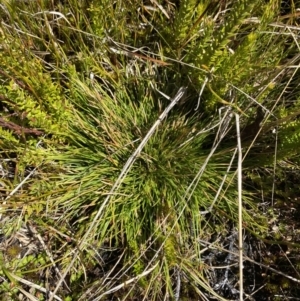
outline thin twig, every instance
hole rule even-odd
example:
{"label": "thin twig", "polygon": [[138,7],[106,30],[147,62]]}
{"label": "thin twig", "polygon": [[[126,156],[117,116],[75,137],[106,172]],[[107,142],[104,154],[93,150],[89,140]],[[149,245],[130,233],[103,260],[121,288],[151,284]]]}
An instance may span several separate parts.
{"label": "thin twig", "polygon": [[275,148],[274,152],[273,169],[273,175],[272,184],[271,201],[271,205],[273,208],[274,202],[275,191],[276,181],[276,175],[277,161],[278,143],[278,128],[275,128],[276,131],[275,136]]}
{"label": "thin twig", "polygon": [[50,291],[36,284],[22,278],[14,274],[10,273],[10,276],[21,283],[22,283],[28,286],[36,289],[46,294],[49,294],[51,299],[53,299],[53,298],[59,301],[62,301],[62,299]]}
{"label": "thin twig", "polygon": [[[37,231],[36,228],[28,223],[29,230],[33,233],[33,234],[39,241],[44,249],[52,264],[57,274],[61,279],[62,277],[62,276],[56,264],[50,251],[43,240],[41,236]],[[68,289],[70,293],[71,291],[66,282],[64,280],[64,283],[67,289]]]}
{"label": "thin twig", "polygon": [[300,279],[293,277],[282,272],[271,267],[258,262],[248,257],[244,256],[244,260],[246,260],[259,266],[271,271],[288,279],[289,279],[294,282],[300,284]]}
{"label": "thin twig", "polygon": [[237,143],[238,153],[238,207],[238,221],[239,243],[239,279],[240,301],[243,301],[243,237],[242,218],[243,220],[242,213],[242,163],[243,159],[241,141],[240,132],[240,128],[239,115],[235,113],[236,119]]}
{"label": "thin twig", "polygon": [[103,296],[113,293],[119,290],[133,282],[135,282],[144,277],[154,270],[157,266],[159,262],[158,260],[155,265],[149,269],[145,271],[137,276],[132,278],[117,286],[104,293],[93,300],[93,301],[97,301],[101,300]]}
{"label": "thin twig", "polygon": [[[300,284],[300,279],[293,277],[284,273],[269,266],[256,261],[247,256],[246,257],[244,254],[243,259],[256,265],[262,267],[275,273],[279,275],[281,275],[294,282]],[[221,247],[215,244],[212,244],[206,243],[209,244],[209,249],[214,250],[218,250],[225,251],[234,255],[238,255],[234,252],[232,252]],[[218,267],[214,267],[212,268],[216,268]]]}
{"label": "thin twig", "polygon": [[207,214],[211,212],[220,194],[224,184],[228,175],[234,160],[237,152],[237,148],[235,148],[235,149],[230,162],[226,171],[225,175],[224,175],[221,183],[215,196],[215,197],[208,210],[202,211],[200,211],[200,214],[203,215]]}
{"label": "thin twig", "polygon": [[0,117],[0,126],[4,128],[6,128],[13,131],[14,134],[20,135],[25,134],[29,134],[37,136],[40,136],[44,134],[44,132],[35,128],[27,128],[19,125],[13,122],[5,120],[4,118]]}
{"label": "thin twig", "polygon": [[196,175],[187,189],[183,198],[184,200],[185,198],[186,203],[189,201],[193,194],[204,172],[209,161],[215,152],[223,138],[225,137],[228,131],[232,114],[227,111],[225,115],[223,117],[220,123],[220,126],[217,133],[214,141],[213,146],[210,152],[206,158],[203,164]]}
{"label": "thin twig", "polygon": [[[4,205],[8,202],[6,201],[11,198],[22,186],[35,172],[38,167],[35,167],[19,184],[11,191],[5,199],[3,203],[1,204]],[[0,221],[2,217],[1,210],[2,209],[0,206]]]}
{"label": "thin twig", "polygon": [[177,279],[176,290],[174,295],[175,299],[175,301],[179,301],[180,299],[181,282],[181,275],[180,270],[178,267],[176,270],[177,275]]}
{"label": "thin twig", "polygon": [[29,299],[27,300],[34,301],[40,301],[36,298],[31,294],[25,291],[22,287],[18,287],[18,290],[24,295]]}
{"label": "thin twig", "polygon": [[205,77],[204,83],[202,85],[201,89],[199,93],[197,105],[195,109],[195,111],[197,111],[200,105],[201,97],[203,93],[205,87],[209,79],[208,77]]}

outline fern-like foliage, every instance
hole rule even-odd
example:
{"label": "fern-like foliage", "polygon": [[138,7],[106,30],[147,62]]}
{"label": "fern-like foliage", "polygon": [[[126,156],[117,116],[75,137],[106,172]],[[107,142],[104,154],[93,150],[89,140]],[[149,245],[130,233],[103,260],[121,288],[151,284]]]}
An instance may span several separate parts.
{"label": "fern-like foliage", "polygon": [[18,174],[22,175],[28,166],[37,166],[43,161],[44,157],[41,150],[38,146],[44,143],[43,147],[56,145],[67,142],[65,138],[68,131],[69,123],[72,117],[72,107],[69,103],[66,97],[67,93],[63,94],[63,90],[59,82],[46,71],[41,61],[27,52],[24,48],[23,44],[16,40],[9,40],[4,34],[0,37],[3,49],[0,53],[0,79],[2,83],[0,86],[1,105],[2,109],[0,127],[1,134],[0,151],[4,153],[6,158],[10,160],[16,160]]}
{"label": "fern-like foliage", "polygon": [[222,63],[223,59],[226,58],[226,54],[228,53],[228,49],[226,49],[242,23],[251,11],[253,6],[255,5],[255,1],[246,1],[242,1],[234,2],[233,6],[229,10],[226,14],[221,24],[215,24],[214,32],[206,31],[204,28],[204,34],[203,39],[199,39],[191,48],[189,55],[187,56],[187,60],[192,60],[196,66],[206,65],[210,70],[213,66],[216,71]]}
{"label": "fern-like foliage", "polygon": [[[285,117],[289,117],[289,110],[284,110],[281,115],[284,121],[282,122],[278,121],[280,126],[276,129],[279,131],[279,147],[277,156],[279,160],[285,160],[294,156],[298,156],[299,152],[298,153],[298,148],[300,141],[300,121],[297,115],[294,114],[294,118],[290,119]],[[299,113],[300,116],[300,110]]]}
{"label": "fern-like foliage", "polygon": [[[261,1],[246,1],[236,1],[226,7],[204,1],[197,3],[186,1],[181,2],[173,25],[173,32],[166,28],[166,35],[173,37],[168,40],[169,45],[167,49],[181,49],[176,53],[171,51],[167,54],[189,65],[183,68],[185,74],[193,84],[197,91],[199,91],[207,77],[210,83],[210,89],[204,90],[206,108],[210,110],[223,99],[222,104],[233,101],[227,97],[232,94],[232,84],[254,98],[260,97],[258,102],[263,103],[267,95],[262,96],[257,87],[267,85],[276,74],[274,71],[287,54],[285,50],[285,42],[280,34],[280,42],[278,39],[279,35],[273,35],[268,34],[269,23],[279,11],[278,3],[274,1],[262,4]],[[249,106],[249,100],[240,94],[233,100],[239,108]],[[282,29],[278,28],[275,30],[279,33]],[[271,75],[269,70],[274,70]]]}

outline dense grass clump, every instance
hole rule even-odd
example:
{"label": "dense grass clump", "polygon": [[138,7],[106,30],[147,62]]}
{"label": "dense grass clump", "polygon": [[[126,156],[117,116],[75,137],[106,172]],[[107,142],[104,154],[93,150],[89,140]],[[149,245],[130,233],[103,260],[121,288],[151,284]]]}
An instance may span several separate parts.
{"label": "dense grass clump", "polygon": [[[292,189],[283,183],[286,178],[299,184],[299,157],[297,149],[299,142],[299,47],[297,41],[297,12],[293,6],[287,7],[277,1],[241,1],[225,2],[197,1],[157,2],[137,1],[4,1],[0,8],[1,25],[0,30],[0,114],[1,219],[0,296],[4,300],[241,300],[246,297],[284,296],[290,298],[299,294],[299,255],[281,261],[279,252],[294,254],[298,239],[297,231],[290,226],[298,211],[296,184]],[[276,274],[283,278],[276,288],[273,279]]]}

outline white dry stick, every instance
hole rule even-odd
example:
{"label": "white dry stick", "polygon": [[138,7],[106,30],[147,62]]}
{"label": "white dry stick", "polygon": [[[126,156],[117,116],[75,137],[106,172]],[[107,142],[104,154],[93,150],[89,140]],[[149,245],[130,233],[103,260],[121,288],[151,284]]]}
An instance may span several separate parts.
{"label": "white dry stick", "polygon": [[[28,225],[30,231],[34,234],[41,244],[50,260],[57,274],[61,279],[62,277],[62,276],[55,262],[51,253],[43,240],[41,236],[37,231],[36,228],[30,225]],[[63,281],[67,289],[68,289],[70,293],[71,291],[66,282],[64,281]]]}
{"label": "white dry stick", "polygon": [[181,144],[180,143],[179,148],[183,146],[188,143],[196,137],[202,134],[210,131],[219,126],[223,122],[221,121],[220,121],[215,124],[211,125],[211,123],[209,126],[198,132],[191,137]]}
{"label": "white dry stick", "polygon": [[266,107],[261,104],[255,99],[248,94],[246,93],[242,90],[232,84],[230,84],[233,88],[240,92],[255,103],[256,104],[263,109],[263,112],[267,112],[270,116],[271,115],[277,119],[272,112],[267,109]]}
{"label": "white dry stick", "polygon": [[[60,287],[66,276],[69,272],[75,261],[78,255],[81,250],[82,246],[90,234],[92,230],[96,228],[96,224],[101,217],[105,208],[109,202],[110,198],[114,193],[120,186],[140,153],[157,128],[162,122],[168,114],[184,95],[186,91],[187,87],[181,87],[178,91],[174,98],[171,99],[171,102],[161,115],[158,118],[140,144],[134,152],[129,158],[125,164],[118,178],[115,182],[113,186],[105,199],[97,212],[90,226],[79,244],[76,252],[75,253],[71,262],[64,273],[61,278],[58,282],[54,291],[53,294],[57,294],[56,293]],[[53,295],[49,297],[49,301],[53,301]]]}
{"label": "white dry stick", "polygon": [[223,117],[220,123],[220,126],[217,133],[211,150],[209,154],[206,158],[203,164],[198,172],[187,189],[183,198],[187,202],[189,201],[193,194],[204,172],[209,161],[215,152],[223,138],[225,137],[230,126],[230,122],[232,117],[232,114],[227,111]]}
{"label": "white dry stick", "polygon": [[197,111],[200,105],[201,96],[202,96],[204,89],[209,79],[210,78],[206,77],[205,78],[204,82],[199,93],[197,105],[195,109],[195,111]]}
{"label": "white dry stick", "polygon": [[154,266],[140,274],[135,277],[130,279],[119,285],[113,288],[106,292],[94,299],[93,300],[93,301],[97,301],[101,300],[103,296],[113,293],[119,290],[133,282],[137,282],[139,280],[143,277],[144,277],[154,270],[157,266],[159,262],[157,262]]}
{"label": "white dry stick", "polygon": [[272,209],[274,205],[275,190],[276,186],[276,174],[277,162],[278,144],[278,131],[276,126],[275,139],[275,148],[274,153],[273,170],[273,176],[272,185],[271,202]]}
{"label": "white dry stick", "polygon": [[159,4],[156,0],[150,0],[151,2],[157,6],[168,19],[170,19],[170,17],[166,11],[163,7],[163,6]]}
{"label": "white dry stick", "polygon": [[250,258],[245,256],[245,258],[244,259],[254,264],[264,268],[275,273],[276,274],[281,275],[286,278],[291,280],[292,281],[297,283],[300,284],[300,279],[295,278],[282,272],[271,267],[267,265],[262,264]]}
{"label": "white dry stick", "polygon": [[214,199],[212,203],[208,209],[209,210],[201,211],[200,210],[200,214],[203,215],[207,214],[211,212],[222,190],[224,184],[226,180],[232,165],[236,155],[237,149],[237,148],[235,149],[230,162],[226,171],[225,175],[224,175],[221,183],[216,194]]}
{"label": "white dry stick", "polygon": [[[40,11],[42,12],[38,12],[34,14],[30,14],[33,16],[42,15],[51,14],[49,15],[59,16],[53,21],[57,21],[62,18],[63,19],[67,22],[69,26],[72,26],[70,22],[68,20],[65,15],[60,12],[54,11]],[[21,11],[24,12],[26,11]]]}
{"label": "white dry stick", "polygon": [[178,266],[176,270],[177,276],[177,281],[176,290],[174,295],[175,299],[175,301],[179,301],[180,299],[181,282],[181,276],[179,267]]}
{"label": "white dry stick", "polygon": [[[11,198],[25,183],[31,176],[33,176],[37,169],[41,164],[37,166],[19,183],[12,191],[11,191],[5,199],[3,203],[1,204],[5,205],[7,202],[7,200]],[[43,140],[39,140],[39,141],[36,145],[37,149]],[[0,221],[2,217],[1,209],[2,211],[1,205],[0,208]]]}
{"label": "white dry stick", "polygon": [[59,297],[55,295],[55,294],[48,290],[43,287],[40,286],[27,280],[20,277],[15,274],[13,274],[10,272],[9,271],[10,276],[21,283],[30,287],[38,290],[46,294],[49,294],[50,296],[50,298],[60,301],[64,301]]}
{"label": "white dry stick", "polygon": [[31,294],[25,291],[22,287],[18,287],[18,289],[23,295],[27,297],[28,300],[33,301],[40,301],[36,298]]}
{"label": "white dry stick", "polygon": [[240,130],[239,115],[235,113],[236,119],[237,143],[238,153],[238,221],[239,243],[239,281],[240,301],[243,301],[243,238],[242,217],[242,162],[243,158],[242,155],[242,151],[240,135]]}
{"label": "white dry stick", "polygon": [[[35,172],[38,167],[35,167],[19,184],[11,191],[5,199],[3,203],[1,204],[5,205],[7,202],[7,200],[11,198],[23,185]],[[2,217],[1,209],[2,209],[0,206],[0,221]]]}

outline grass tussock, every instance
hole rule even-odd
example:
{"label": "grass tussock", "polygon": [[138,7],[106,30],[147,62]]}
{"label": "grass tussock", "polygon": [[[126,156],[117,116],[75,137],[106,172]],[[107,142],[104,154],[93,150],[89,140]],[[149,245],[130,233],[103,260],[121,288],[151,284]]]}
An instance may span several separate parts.
{"label": "grass tussock", "polygon": [[[0,31],[0,165],[2,176],[0,182],[1,212],[0,295],[3,300],[239,300],[246,297],[257,298],[278,294],[290,298],[299,294],[299,257],[288,258],[289,269],[282,269],[278,251],[294,253],[299,238],[296,230],[289,227],[299,209],[296,198],[297,188],[284,187],[284,178],[297,183],[300,163],[297,148],[299,144],[299,77],[298,14],[293,6],[287,7],[278,1],[238,1],[228,2],[194,1],[160,2],[134,1],[6,1],[0,5],[1,26]],[[238,268],[238,254],[244,262],[244,280]],[[281,275],[282,283],[274,286],[274,275]],[[242,199],[237,184],[243,181]],[[242,156],[242,171],[237,159]],[[185,92],[176,100],[177,91]]]}

